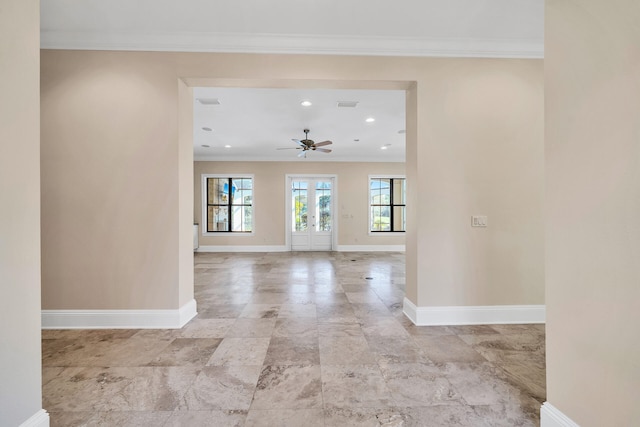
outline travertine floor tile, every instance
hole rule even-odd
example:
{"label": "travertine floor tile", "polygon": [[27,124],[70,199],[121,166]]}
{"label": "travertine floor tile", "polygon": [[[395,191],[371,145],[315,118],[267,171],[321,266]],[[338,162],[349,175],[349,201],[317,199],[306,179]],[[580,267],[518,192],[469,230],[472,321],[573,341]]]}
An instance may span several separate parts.
{"label": "travertine floor tile", "polygon": [[545,399],[545,325],[415,326],[403,313],[405,278],[403,253],[298,252],[294,253],[195,253],[195,294],[199,314],[180,330],[43,330],[43,407],[50,412],[52,427],[96,426],[221,427],[259,426],[392,427],[526,427],[539,425],[539,407]]}
{"label": "travertine floor tile", "polygon": [[175,367],[110,368],[109,368],[67,368],[43,386],[43,405],[47,410],[64,412],[64,411],[169,411],[176,409],[179,401],[195,378],[198,372],[195,368]]}
{"label": "travertine floor tile", "polygon": [[436,363],[459,362],[482,362],[486,360],[469,345],[462,340],[458,336],[452,335],[444,335],[440,336],[414,336],[413,340],[429,359]]}
{"label": "travertine floor tile", "polygon": [[174,411],[162,427],[207,427],[211,426],[220,427],[241,427],[245,426],[245,420],[247,415],[247,411],[233,410],[213,410],[209,411]]}
{"label": "travertine floor tile", "polygon": [[323,409],[291,409],[269,410],[261,410],[253,409],[249,411],[245,427],[271,427],[275,426],[282,427],[325,427]]}
{"label": "travertine floor tile", "polygon": [[273,332],[273,337],[318,337],[318,321],[314,318],[281,318],[276,321],[275,328]]}
{"label": "travertine floor tile", "polygon": [[210,366],[203,368],[181,401],[178,410],[238,410],[245,411],[249,409],[260,371],[260,366]]}
{"label": "travertine floor tile", "polygon": [[365,335],[370,336],[379,336],[399,338],[405,337],[409,337],[409,335],[399,322],[393,317],[371,317],[360,321],[362,329]]}
{"label": "travertine floor tile", "polygon": [[147,365],[149,366],[204,366],[211,357],[222,340],[221,339],[199,338],[177,338]]}
{"label": "travertine floor tile", "polygon": [[514,397],[518,397],[522,393],[517,388],[512,386],[507,380],[505,373],[487,361],[479,363],[447,363],[445,368],[446,376],[449,381],[460,394],[466,403],[473,406],[492,405],[502,404]]}
{"label": "travertine floor tile", "polygon": [[273,318],[278,317],[278,313],[280,308],[280,304],[247,304],[244,308],[239,317],[242,318]]}
{"label": "travertine floor tile", "polygon": [[393,399],[377,365],[327,365],[322,367],[322,388],[326,407],[373,407],[377,408],[391,406],[393,403]]}
{"label": "travertine floor tile", "polygon": [[368,335],[366,339],[371,350],[380,364],[384,364],[395,363],[399,364],[412,363],[429,363],[430,361],[412,340],[404,338],[399,338],[384,336],[376,336]]}
{"label": "travertine floor tile", "polygon": [[273,366],[269,365],[262,369],[255,393],[251,409],[275,409],[322,408],[322,391],[320,369],[320,365],[294,366]]}
{"label": "travertine floor tile", "polygon": [[262,366],[266,355],[270,340],[269,338],[228,338],[224,339],[214,352],[207,364],[207,365],[218,366],[228,365],[229,366]]}
{"label": "travertine floor tile", "polygon": [[264,337],[271,337],[276,323],[276,318],[254,319],[238,318],[229,329],[226,335],[228,337],[234,337],[238,338],[245,337],[257,338]]}
{"label": "travertine floor tile", "polygon": [[405,407],[418,406],[447,405],[460,405],[464,404],[460,395],[446,377],[442,369],[436,366],[419,363],[411,364],[385,364],[381,366],[383,376],[391,392],[396,405]]}
{"label": "travertine floor tile", "polygon": [[372,365],[376,363],[376,358],[369,347],[366,339],[362,336],[337,336],[333,337],[319,337],[320,360],[322,365],[348,365],[365,364]]}
{"label": "travertine floor tile", "polygon": [[272,337],[269,346],[264,362],[265,365],[320,365],[318,339],[315,337],[302,337],[294,336],[292,337]]}

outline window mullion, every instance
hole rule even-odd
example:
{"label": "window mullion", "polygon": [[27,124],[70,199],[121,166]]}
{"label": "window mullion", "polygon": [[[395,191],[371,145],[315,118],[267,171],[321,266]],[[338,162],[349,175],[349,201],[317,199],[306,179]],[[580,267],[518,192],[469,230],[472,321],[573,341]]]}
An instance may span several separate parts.
{"label": "window mullion", "polygon": [[390,178],[389,181],[390,189],[389,196],[390,194],[389,205],[389,215],[390,223],[389,230],[386,232],[393,232],[394,230],[394,208],[393,210],[394,204],[394,178]]}
{"label": "window mullion", "polygon": [[233,180],[232,178],[228,178],[228,200],[227,204],[228,214],[228,219],[229,223],[227,232],[232,232],[233,230],[233,225],[232,220],[233,216],[232,205],[232,188]]}

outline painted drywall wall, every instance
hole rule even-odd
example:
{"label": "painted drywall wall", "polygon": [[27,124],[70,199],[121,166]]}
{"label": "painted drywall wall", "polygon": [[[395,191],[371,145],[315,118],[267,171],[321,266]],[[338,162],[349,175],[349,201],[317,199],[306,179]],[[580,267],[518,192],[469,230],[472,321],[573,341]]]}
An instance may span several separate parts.
{"label": "painted drywall wall", "polygon": [[41,78],[42,90],[42,181],[43,309],[178,309],[179,213],[178,85],[176,76],[150,59],[153,55],[141,53],[124,57],[119,53],[105,52],[87,55],[57,52],[44,52]]}
{"label": "painted drywall wall", "polygon": [[[471,66],[464,60],[437,62],[417,88],[418,115],[416,156],[417,160],[416,178],[411,180],[418,203],[416,216],[418,284],[427,281],[418,296],[419,306],[505,305],[512,304],[544,304],[543,223],[544,170],[542,62],[520,61],[478,61]],[[471,215],[487,215],[488,228],[471,228]]]}
{"label": "painted drywall wall", "polygon": [[545,96],[546,216],[547,374],[547,401],[582,427],[640,425],[640,408],[638,402],[640,379],[640,313],[638,309],[640,298],[640,222],[640,91],[640,2],[616,0],[604,2],[592,0],[580,1],[555,0],[546,2]]}
{"label": "painted drywall wall", "polygon": [[368,230],[369,213],[368,208],[368,183],[369,175],[405,175],[405,163],[367,163],[337,162],[333,163],[301,161],[293,162],[195,162],[194,187],[194,208],[195,222],[202,225],[202,174],[254,174],[255,200],[255,233],[251,236],[235,236],[226,234],[218,236],[200,236],[199,245],[225,245],[248,246],[256,245],[277,246],[285,246],[286,228],[286,174],[329,174],[337,176],[337,199],[338,203],[335,207],[335,217],[338,233],[338,245],[404,245],[405,239],[404,235],[369,235]]}
{"label": "painted drywall wall", "polygon": [[[340,88],[407,89],[416,111],[407,113],[407,176],[410,196],[418,199],[406,234],[415,234],[411,253],[407,253],[407,294],[417,306],[455,305],[538,304],[544,303],[542,199],[543,186],[542,95],[542,60],[401,58],[306,55],[265,55],[194,53],[55,51],[42,51],[43,176],[43,303],[45,308],[175,308],[178,270],[178,92],[177,79],[182,78],[188,85]],[[488,215],[489,228],[471,229],[470,215]]]}
{"label": "painted drywall wall", "polygon": [[182,307],[194,298],[193,233],[192,219],[193,215],[193,190],[193,147],[193,91],[183,80],[178,80],[178,92],[179,138],[178,150],[179,164],[179,183],[178,187],[179,197],[179,218],[178,222],[179,232],[179,306]]}
{"label": "painted drywall wall", "polygon": [[9,0],[2,3],[0,18],[0,117],[0,364],[0,426],[18,426],[35,415],[42,409],[41,384],[40,308],[40,225],[39,78],[39,2],[32,0]]}

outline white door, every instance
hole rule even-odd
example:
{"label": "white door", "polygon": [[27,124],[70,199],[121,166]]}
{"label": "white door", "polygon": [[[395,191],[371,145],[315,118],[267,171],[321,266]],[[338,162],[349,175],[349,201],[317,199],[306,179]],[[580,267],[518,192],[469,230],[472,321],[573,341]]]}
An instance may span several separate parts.
{"label": "white door", "polygon": [[321,251],[332,250],[333,232],[333,190],[334,182],[333,178],[321,178],[293,177],[290,180],[291,200],[291,251]]}

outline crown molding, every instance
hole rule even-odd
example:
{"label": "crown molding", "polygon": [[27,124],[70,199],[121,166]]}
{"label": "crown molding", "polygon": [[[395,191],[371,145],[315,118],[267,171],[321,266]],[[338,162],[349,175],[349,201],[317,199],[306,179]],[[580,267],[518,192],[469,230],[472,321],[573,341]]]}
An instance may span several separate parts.
{"label": "crown molding", "polygon": [[150,51],[245,53],[301,54],[357,55],[380,56],[510,58],[544,58],[544,39],[478,38],[443,38],[316,35],[288,34],[259,34],[237,33],[188,32],[93,32],[51,31],[43,30],[41,34],[41,49]]}

